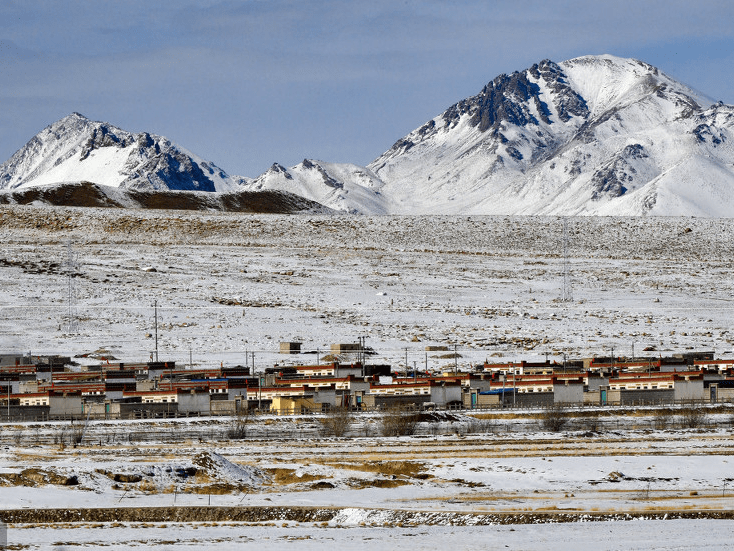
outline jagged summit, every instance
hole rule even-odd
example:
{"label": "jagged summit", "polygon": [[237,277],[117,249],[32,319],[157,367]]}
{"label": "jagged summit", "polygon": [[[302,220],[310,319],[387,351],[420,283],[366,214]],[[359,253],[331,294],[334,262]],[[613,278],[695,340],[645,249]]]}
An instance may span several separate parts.
{"label": "jagged summit", "polygon": [[[730,168],[734,159],[728,145],[731,127],[720,114],[727,107],[721,106],[710,112],[713,103],[711,99],[676,81],[647,63],[605,55],[581,57],[557,64],[547,59],[525,70],[496,77],[475,96],[459,102],[402,139],[369,166],[384,183],[383,193],[395,201],[393,212],[520,214],[673,214],[722,215],[734,204],[734,176]],[[715,136],[719,143],[698,136]]]}
{"label": "jagged summit", "polygon": [[107,123],[90,120],[78,112],[74,112],[42,130],[0,167],[0,190],[75,181],[89,181],[102,185],[142,190],[163,190],[224,191],[238,188],[239,180],[229,176],[215,165],[196,156],[163,137],[145,132],[134,134]]}

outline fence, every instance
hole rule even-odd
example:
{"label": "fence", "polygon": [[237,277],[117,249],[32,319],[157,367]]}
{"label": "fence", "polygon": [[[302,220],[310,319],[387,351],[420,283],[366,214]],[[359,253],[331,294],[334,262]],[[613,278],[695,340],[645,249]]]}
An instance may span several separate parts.
{"label": "fence", "polygon": [[[245,416],[222,417],[197,420],[169,420],[163,423],[147,420],[142,421],[106,422],[53,422],[26,428],[22,425],[0,426],[0,443],[10,445],[107,446],[124,445],[142,442],[182,443],[187,442],[221,442],[246,439],[259,440],[300,440],[330,436],[327,426],[328,414],[316,414],[296,417],[288,416],[277,417],[250,412]],[[617,408],[539,408],[522,411],[508,410],[458,412],[444,411],[412,412],[418,417],[412,435],[490,434],[503,435],[550,432],[579,433],[587,436],[605,431],[718,428],[734,426],[734,409],[720,406],[694,407],[688,405],[675,407]],[[350,412],[344,423],[343,437],[353,438],[382,436],[385,419],[396,412]],[[549,414],[559,415],[561,420],[556,427],[546,420]]]}

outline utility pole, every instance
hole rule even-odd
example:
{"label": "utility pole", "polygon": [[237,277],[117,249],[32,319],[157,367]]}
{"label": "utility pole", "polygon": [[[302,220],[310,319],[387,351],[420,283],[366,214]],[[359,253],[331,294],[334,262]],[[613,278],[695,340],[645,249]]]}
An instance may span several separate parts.
{"label": "utility pole", "polygon": [[64,263],[67,275],[67,287],[68,313],[67,326],[69,333],[75,333],[77,330],[77,321],[75,303],[75,284],[74,279],[79,268],[77,260],[78,256],[73,249],[73,240],[66,241],[67,253],[67,257]]}
{"label": "utility pole", "polygon": [[614,367],[614,348],[612,345],[611,350],[611,369],[613,373]]}
{"label": "utility pole", "polygon": [[568,220],[566,216],[563,219],[563,286],[561,299],[564,303],[572,301],[572,284],[570,276],[569,251],[569,243]]}
{"label": "utility pole", "polygon": [[155,345],[155,361],[157,362],[159,361],[158,354],[158,340],[157,307],[157,300],[154,300],[154,323]]}
{"label": "utility pole", "polygon": [[459,374],[458,373],[458,363],[457,350],[457,346],[458,345],[454,344],[454,349],[455,367],[455,375]]}

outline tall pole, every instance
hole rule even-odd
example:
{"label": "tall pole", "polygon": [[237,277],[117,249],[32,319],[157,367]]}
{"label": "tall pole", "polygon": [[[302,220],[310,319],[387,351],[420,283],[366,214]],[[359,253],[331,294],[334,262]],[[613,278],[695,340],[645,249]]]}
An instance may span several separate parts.
{"label": "tall pole", "polygon": [[570,275],[569,252],[569,240],[568,221],[567,217],[563,217],[563,232],[562,236],[563,240],[563,279],[562,302],[567,303],[572,301],[572,284]]}
{"label": "tall pole", "polygon": [[459,374],[458,373],[458,365],[457,350],[457,346],[455,343],[454,348],[455,367],[455,375]]}
{"label": "tall pole", "polygon": [[154,316],[155,332],[154,330],[155,336],[155,361],[158,362],[158,337],[157,314],[157,300],[154,300]]}
{"label": "tall pole", "polygon": [[614,367],[614,348],[612,345],[611,350],[611,369],[613,373]]}

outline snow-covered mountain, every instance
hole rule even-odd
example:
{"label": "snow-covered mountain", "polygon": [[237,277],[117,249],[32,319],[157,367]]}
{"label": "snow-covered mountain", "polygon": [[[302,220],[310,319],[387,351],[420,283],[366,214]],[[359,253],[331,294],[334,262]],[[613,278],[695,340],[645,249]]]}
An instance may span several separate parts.
{"label": "snow-covered mountain", "polygon": [[258,178],[235,177],[164,139],[147,133],[135,134],[73,114],[46,128],[0,168],[0,189],[80,180],[132,189],[166,189],[212,191],[286,191],[344,213],[383,214],[510,214],[731,216],[734,210],[734,107],[715,102],[644,62],[604,55],[582,57],[559,63],[545,60],[523,71],[498,76],[474,96],[460,101],[400,140],[367,167],[308,160],[288,169],[276,163]]}
{"label": "snow-covered mountain", "polygon": [[557,64],[547,60],[521,72],[498,76],[477,95],[459,102],[398,142],[369,166],[385,184],[381,191],[393,201],[391,212],[527,214],[692,215],[731,216],[734,211],[734,107],[717,103],[670,78],[656,68],[639,61],[605,55],[581,57]]}
{"label": "snow-covered mountain", "polygon": [[387,214],[389,202],[381,194],[382,183],[370,169],[350,164],[337,164],[305,159],[301,163],[288,169],[276,163],[271,166],[267,171],[255,179],[243,183],[243,188],[254,191],[269,190],[285,191],[299,195],[335,210],[353,214]]}
{"label": "snow-covered mountain", "polygon": [[43,129],[0,167],[0,189],[12,189],[77,181],[89,181],[101,185],[128,189],[147,190],[230,191],[239,188],[240,180],[227,175],[223,170],[178,146],[165,138],[145,132],[134,134],[106,123],[92,121],[76,112]]}

